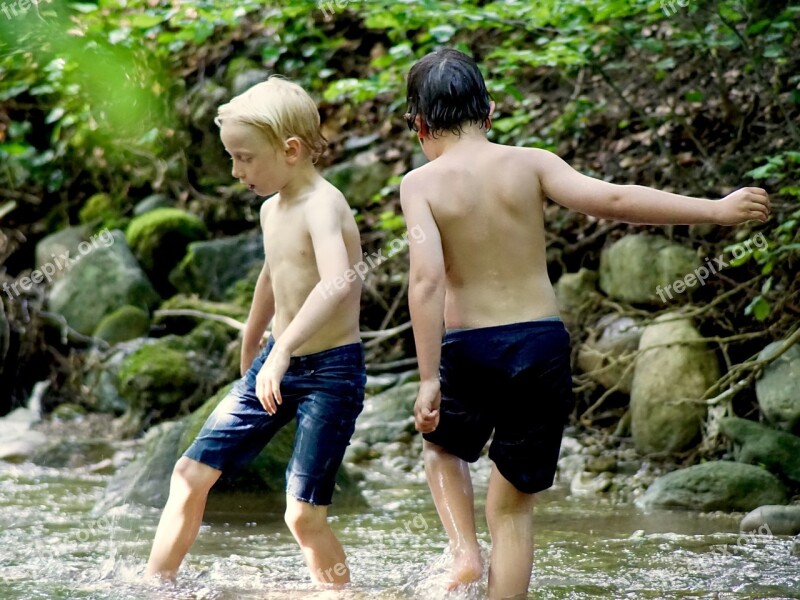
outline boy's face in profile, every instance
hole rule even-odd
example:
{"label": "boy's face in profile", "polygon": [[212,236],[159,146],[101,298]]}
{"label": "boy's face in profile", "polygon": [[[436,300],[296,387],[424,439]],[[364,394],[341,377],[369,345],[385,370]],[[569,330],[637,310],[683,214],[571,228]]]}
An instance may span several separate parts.
{"label": "boy's face in profile", "polygon": [[223,123],[220,132],[221,141],[232,160],[232,176],[248,187],[249,190],[261,196],[266,196],[276,193],[285,186],[289,178],[288,168],[289,163],[284,152],[274,148],[265,135],[254,126],[235,122]]}

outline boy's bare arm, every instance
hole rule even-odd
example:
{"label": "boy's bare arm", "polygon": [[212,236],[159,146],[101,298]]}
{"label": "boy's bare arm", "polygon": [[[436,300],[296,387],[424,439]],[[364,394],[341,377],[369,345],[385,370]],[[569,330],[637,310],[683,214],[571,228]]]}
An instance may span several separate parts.
{"label": "boy's bare arm", "polygon": [[637,185],[617,185],[586,176],[576,171],[556,155],[544,150],[530,150],[534,168],[538,175],[545,195],[563,206],[595,217],[641,224],[682,224],[713,223],[721,225],[734,225],[750,220],[767,221],[770,211],[770,202],[767,193],[762,188],[742,188],[719,200],[700,199],[661,191]]}
{"label": "boy's bare arm", "polygon": [[[240,363],[240,372],[244,375],[258,354],[261,340],[266,329],[275,314],[275,301],[268,263],[266,259],[256,282],[253,299],[243,334],[242,349]],[[261,210],[261,223],[263,232],[267,209],[265,202]]]}
{"label": "boy's bare arm", "polygon": [[429,206],[413,177],[405,176],[400,189],[402,210],[409,230],[418,227],[426,234],[422,241],[410,244],[409,305],[420,373],[421,385],[415,408],[416,428],[423,433],[432,431],[438,425],[440,394],[439,381],[445,298],[445,266],[440,233]]}

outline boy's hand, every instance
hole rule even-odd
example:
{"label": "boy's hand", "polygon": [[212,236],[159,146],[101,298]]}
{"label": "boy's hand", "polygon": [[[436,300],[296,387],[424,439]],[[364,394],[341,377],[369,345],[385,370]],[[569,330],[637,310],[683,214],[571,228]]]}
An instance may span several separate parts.
{"label": "boy's hand", "polygon": [[290,354],[284,350],[276,343],[272,348],[265,362],[260,369],[256,379],[256,395],[268,414],[273,415],[277,412],[277,406],[282,404],[282,397],[280,391],[280,383],[290,364]]}
{"label": "boy's hand", "polygon": [[767,221],[771,211],[771,206],[768,194],[763,188],[746,187],[735,191],[717,202],[714,207],[716,215],[715,222],[721,225],[736,225],[751,220]]}
{"label": "boy's hand", "polygon": [[415,404],[414,410],[415,418],[415,426],[418,431],[422,433],[429,433],[435,430],[438,425],[440,416],[439,408],[441,401],[440,383],[437,379],[436,381],[422,381]]}

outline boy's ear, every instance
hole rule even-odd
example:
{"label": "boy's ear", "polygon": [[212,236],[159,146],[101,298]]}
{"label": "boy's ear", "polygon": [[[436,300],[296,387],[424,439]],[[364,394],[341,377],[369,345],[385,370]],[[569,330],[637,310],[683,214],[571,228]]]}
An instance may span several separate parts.
{"label": "boy's ear", "polygon": [[427,125],[420,115],[415,116],[415,127],[420,138],[426,137],[429,135],[429,131]]}
{"label": "boy's ear", "polygon": [[491,100],[490,99],[490,103],[489,118],[491,118],[492,117],[495,111],[496,107],[496,105],[495,101]]}
{"label": "boy's ear", "polygon": [[302,148],[302,142],[296,137],[290,137],[285,141],[284,148],[284,152],[286,159],[291,162],[295,162],[301,156]]}

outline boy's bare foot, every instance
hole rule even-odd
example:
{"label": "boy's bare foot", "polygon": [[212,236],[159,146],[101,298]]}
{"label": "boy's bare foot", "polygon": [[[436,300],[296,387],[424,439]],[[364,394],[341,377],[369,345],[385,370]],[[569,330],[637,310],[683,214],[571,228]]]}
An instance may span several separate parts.
{"label": "boy's bare foot", "polygon": [[451,591],[460,586],[476,582],[482,577],[483,571],[483,563],[479,547],[471,551],[467,551],[454,553],[454,559],[449,581],[446,588]]}

